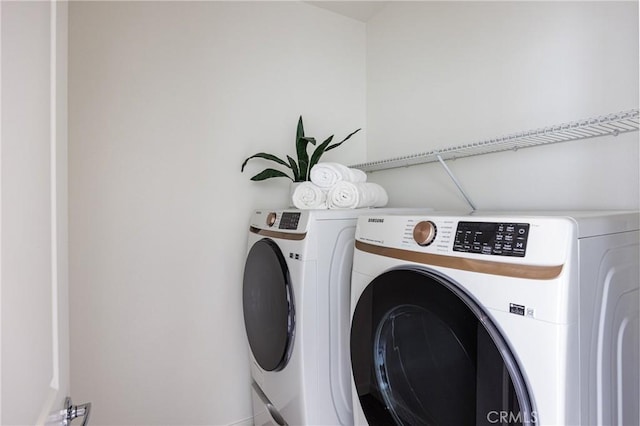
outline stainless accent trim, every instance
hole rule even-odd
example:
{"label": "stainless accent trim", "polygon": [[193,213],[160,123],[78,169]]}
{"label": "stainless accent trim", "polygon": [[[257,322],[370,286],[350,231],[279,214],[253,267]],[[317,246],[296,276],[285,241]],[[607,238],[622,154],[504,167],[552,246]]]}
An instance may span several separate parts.
{"label": "stainless accent trim", "polygon": [[270,401],[266,395],[255,381],[252,381],[252,387],[260,399],[266,407],[273,420],[280,426],[288,426],[288,425],[282,416]]}
{"label": "stainless accent trim", "polygon": [[556,278],[560,275],[563,269],[563,265],[545,266],[525,265],[483,260],[463,258],[459,257],[417,252],[407,250],[378,246],[360,241],[356,240],[355,244],[355,248],[361,251],[386,257],[403,260],[428,265],[439,266],[448,268],[508,277],[531,279],[548,280]]}
{"label": "stainless accent trim", "polygon": [[299,241],[305,239],[307,234],[306,233],[298,234],[288,233],[276,231],[267,230],[258,228],[259,227],[250,226],[249,230],[252,233],[268,237],[288,240]]}

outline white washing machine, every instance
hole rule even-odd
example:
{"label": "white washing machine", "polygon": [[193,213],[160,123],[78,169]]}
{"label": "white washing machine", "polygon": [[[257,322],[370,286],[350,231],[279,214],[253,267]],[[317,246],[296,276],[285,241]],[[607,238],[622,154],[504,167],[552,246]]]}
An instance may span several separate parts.
{"label": "white washing machine", "polygon": [[255,425],[298,425],[351,425],[353,420],[351,398],[349,351],[348,347],[350,284],[355,229],[357,216],[375,211],[405,212],[417,210],[371,209],[354,210],[306,210],[256,211],[251,219],[243,288],[243,308],[245,324],[251,355],[252,392]]}
{"label": "white washing machine", "polygon": [[414,216],[371,215],[359,218],[356,236],[352,280],[352,318],[350,345],[353,375],[354,424],[387,425],[639,425],[639,212],[581,213],[478,213],[457,215],[443,213]]}

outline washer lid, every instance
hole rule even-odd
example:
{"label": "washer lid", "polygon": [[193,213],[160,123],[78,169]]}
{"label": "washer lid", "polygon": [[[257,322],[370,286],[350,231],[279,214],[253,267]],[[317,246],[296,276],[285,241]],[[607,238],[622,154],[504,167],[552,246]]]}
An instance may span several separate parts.
{"label": "washer lid", "polygon": [[293,292],[288,269],[285,259],[276,243],[266,238],[255,243],[250,250],[245,264],[243,288],[243,309],[245,326],[249,343],[254,357],[262,369],[269,371],[278,371],[285,367],[289,359],[293,345],[295,324],[295,314],[293,298]]}

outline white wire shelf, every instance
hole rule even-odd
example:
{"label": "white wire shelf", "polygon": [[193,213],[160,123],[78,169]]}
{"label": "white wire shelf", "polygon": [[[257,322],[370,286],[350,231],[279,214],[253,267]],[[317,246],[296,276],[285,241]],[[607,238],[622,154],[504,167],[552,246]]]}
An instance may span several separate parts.
{"label": "white wire shelf", "polygon": [[556,143],[611,135],[616,136],[621,134],[640,130],[640,112],[637,108],[632,110],[567,123],[509,135],[493,139],[476,142],[469,144],[446,148],[410,155],[352,165],[350,167],[355,168],[368,172],[404,167],[421,164],[466,157]]}

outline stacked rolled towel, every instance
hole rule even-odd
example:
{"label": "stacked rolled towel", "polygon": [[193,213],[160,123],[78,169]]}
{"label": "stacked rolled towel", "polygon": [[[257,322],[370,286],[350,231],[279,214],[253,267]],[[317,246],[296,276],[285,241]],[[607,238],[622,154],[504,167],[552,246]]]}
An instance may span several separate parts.
{"label": "stacked rolled towel", "polygon": [[367,182],[349,182],[343,181],[338,183],[327,193],[327,207],[330,209],[349,209],[369,207],[382,207],[386,205],[388,201],[388,196],[385,190],[378,184]]}
{"label": "stacked rolled towel", "polygon": [[353,169],[338,163],[326,162],[319,163],[312,167],[310,174],[310,179],[314,184],[323,189],[328,190],[335,186],[339,182],[343,181],[352,182],[366,182],[367,177],[365,172],[358,169]]}
{"label": "stacked rolled towel", "polygon": [[307,209],[327,209],[328,207],[326,203],[327,197],[327,192],[311,182],[300,182],[292,194],[292,201],[295,207],[302,210]]}
{"label": "stacked rolled towel", "polygon": [[353,169],[338,163],[327,163],[317,163],[311,170],[310,174],[311,182],[300,182],[292,193],[292,201],[295,207],[302,210],[307,209],[350,209],[372,207],[384,207],[388,201],[388,196],[385,190],[378,184],[367,182],[367,175],[361,170]]}

